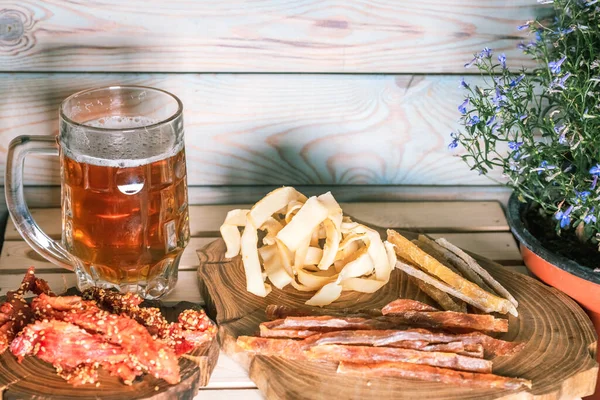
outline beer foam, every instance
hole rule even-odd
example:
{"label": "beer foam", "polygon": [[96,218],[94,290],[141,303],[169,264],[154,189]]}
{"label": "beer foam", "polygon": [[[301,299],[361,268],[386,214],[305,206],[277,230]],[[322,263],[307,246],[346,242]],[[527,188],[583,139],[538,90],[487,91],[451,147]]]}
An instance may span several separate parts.
{"label": "beer foam", "polygon": [[121,116],[108,116],[110,117],[101,118],[84,123],[85,126],[100,128],[111,129],[129,129],[138,128],[155,124],[160,121],[151,118],[140,116],[133,117]]}
{"label": "beer foam", "polygon": [[159,121],[144,117],[132,117],[110,116],[86,122],[84,125],[89,127],[119,130],[136,129],[129,132],[90,131],[80,127],[70,132],[68,142],[61,134],[61,148],[66,156],[78,162],[100,166],[125,168],[144,165],[174,156],[184,147],[183,139],[177,143],[177,135],[172,131],[172,127],[168,125],[147,129],[145,128]]}

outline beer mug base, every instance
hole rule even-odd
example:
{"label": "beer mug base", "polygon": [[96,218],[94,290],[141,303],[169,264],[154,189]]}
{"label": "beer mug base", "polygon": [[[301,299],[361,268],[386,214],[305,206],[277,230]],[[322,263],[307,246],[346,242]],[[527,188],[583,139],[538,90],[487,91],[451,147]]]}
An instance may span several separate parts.
{"label": "beer mug base", "polygon": [[176,258],[167,258],[159,262],[154,268],[162,272],[146,280],[142,280],[135,282],[128,282],[116,283],[103,280],[96,271],[96,268],[92,265],[87,268],[79,261],[74,269],[77,279],[77,288],[82,292],[91,287],[98,287],[116,290],[122,293],[136,293],[141,297],[148,300],[156,300],[168,294],[175,288],[178,278],[178,268],[182,252]]}

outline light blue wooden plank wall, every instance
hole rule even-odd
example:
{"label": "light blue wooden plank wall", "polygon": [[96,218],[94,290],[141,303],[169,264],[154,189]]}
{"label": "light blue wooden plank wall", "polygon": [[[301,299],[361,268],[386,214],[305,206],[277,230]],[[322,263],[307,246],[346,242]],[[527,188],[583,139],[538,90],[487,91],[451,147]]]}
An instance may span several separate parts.
{"label": "light blue wooden plank wall", "polygon": [[[485,45],[506,54],[515,68],[527,62],[515,45],[528,38],[515,29],[521,22],[546,11],[534,0],[438,1],[390,0],[265,0],[257,1],[127,0],[62,1],[58,0],[2,0],[0,10],[0,173],[4,168],[6,145],[18,134],[49,134],[57,132],[56,106],[69,94],[86,87],[124,83],[157,86],[174,92],[184,100],[190,186],[205,188],[263,185],[374,185],[373,190],[382,185],[488,185],[494,183],[469,171],[447,148],[449,132],[457,127],[457,105],[463,97],[457,83],[465,71],[462,64]],[[57,160],[40,158],[27,161],[26,185],[37,186],[58,185]]]}

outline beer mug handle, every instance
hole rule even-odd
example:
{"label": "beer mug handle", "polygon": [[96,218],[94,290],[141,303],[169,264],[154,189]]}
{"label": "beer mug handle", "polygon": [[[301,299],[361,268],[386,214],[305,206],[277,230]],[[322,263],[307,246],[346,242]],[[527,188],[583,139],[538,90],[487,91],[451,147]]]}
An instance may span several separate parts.
{"label": "beer mug handle", "polygon": [[26,242],[48,261],[73,271],[74,261],[71,255],[57,242],[44,233],[33,219],[25,200],[23,182],[23,173],[25,157],[30,154],[47,155],[59,155],[55,136],[25,136],[17,137],[11,141],[8,150],[5,178],[5,193],[8,210],[16,228]]}

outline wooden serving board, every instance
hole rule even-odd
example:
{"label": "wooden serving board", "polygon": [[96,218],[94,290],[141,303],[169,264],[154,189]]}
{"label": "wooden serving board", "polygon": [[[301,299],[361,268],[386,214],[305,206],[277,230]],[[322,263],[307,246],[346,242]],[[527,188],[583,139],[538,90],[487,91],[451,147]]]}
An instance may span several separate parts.
{"label": "wooden serving board", "polygon": [[[34,357],[26,357],[22,363],[18,363],[15,357],[7,349],[0,357],[0,400],[23,400],[27,399],[44,400],[97,399],[101,398],[106,400],[137,399],[167,400],[174,399],[192,399],[198,393],[198,389],[207,384],[218,360],[219,348],[217,340],[212,340],[197,348],[192,352],[180,358],[179,362],[181,379],[180,383],[171,386],[163,380],[146,374],[134,381],[132,385],[124,385],[119,378],[110,375],[100,368],[99,373],[99,386],[90,385],[72,386],[56,374],[55,369],[49,364]],[[198,305],[187,302],[181,302],[169,308],[156,303],[151,305],[159,307],[168,321],[175,321],[181,311]],[[74,288],[67,291],[74,294]]]}
{"label": "wooden serving board", "polygon": [[[245,280],[241,258],[225,259],[225,244],[219,239],[199,250],[200,265],[198,272],[201,293],[206,302],[207,313],[219,323],[219,339],[223,351],[245,367],[251,378],[267,399],[413,399],[425,396],[437,399],[527,399],[546,400],[579,398],[593,393],[598,372],[596,357],[597,338],[591,322],[584,312],[572,299],[532,278],[512,272],[488,260],[477,257],[481,264],[519,300],[519,318],[509,318],[509,332],[497,336],[504,340],[526,342],[524,350],[517,355],[494,358],[494,373],[507,376],[526,378],[533,382],[533,390],[517,392],[504,390],[474,389],[435,383],[394,378],[380,378],[364,379],[336,374],[336,364],[304,361],[292,361],[275,357],[253,356],[236,349],[236,338],[241,335],[257,335],[259,323],[267,320],[264,311],[266,304],[277,304],[300,307],[313,295],[287,287],[281,290],[275,288],[265,299],[246,292]],[[389,283],[373,294],[344,292],[339,300],[326,308],[352,310],[380,307],[400,297],[428,301],[400,270],[394,270]]]}

